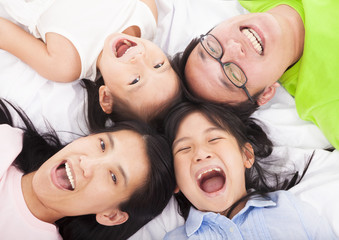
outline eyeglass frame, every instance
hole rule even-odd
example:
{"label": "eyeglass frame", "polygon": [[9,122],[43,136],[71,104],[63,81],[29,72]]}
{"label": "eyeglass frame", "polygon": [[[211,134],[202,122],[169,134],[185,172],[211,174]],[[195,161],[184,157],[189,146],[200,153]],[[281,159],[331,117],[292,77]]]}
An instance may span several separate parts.
{"label": "eyeglass frame", "polygon": [[[243,70],[238,65],[233,62],[227,62],[223,63],[221,60],[224,54],[224,50],[220,42],[215,36],[210,33],[206,33],[208,34],[201,34],[199,40],[199,41],[201,45],[208,54],[220,64],[222,68],[224,73],[227,78],[235,87],[243,89],[247,96],[249,100],[253,103],[255,103],[255,102],[252,97],[249,93],[245,85],[247,82],[247,77]],[[245,82],[240,86],[236,85],[228,76],[225,70],[224,66],[228,64],[233,64],[237,67],[238,67],[245,77]],[[203,43],[203,38],[207,36],[210,36],[214,38],[216,40],[220,47],[222,52],[219,58],[217,58],[210,53],[205,47]]]}

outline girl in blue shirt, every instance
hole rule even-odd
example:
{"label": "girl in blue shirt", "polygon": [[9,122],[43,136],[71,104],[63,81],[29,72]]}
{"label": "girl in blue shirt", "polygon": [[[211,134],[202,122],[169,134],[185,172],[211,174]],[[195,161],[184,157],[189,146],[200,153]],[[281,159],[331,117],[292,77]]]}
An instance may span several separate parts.
{"label": "girl in blue shirt", "polygon": [[[263,131],[253,120],[247,117],[235,115],[231,109],[207,103],[183,103],[171,111],[166,122],[166,132],[172,144],[172,148],[177,186],[176,197],[180,207],[180,213],[186,220],[186,224],[165,235],[165,239],[307,239],[337,239],[331,228],[324,218],[318,215],[312,207],[298,200],[290,192],[285,191],[300,181],[303,175],[299,177],[298,173],[277,173],[271,172],[272,161],[265,159],[272,153],[272,144]],[[304,171],[308,168],[309,162]]]}

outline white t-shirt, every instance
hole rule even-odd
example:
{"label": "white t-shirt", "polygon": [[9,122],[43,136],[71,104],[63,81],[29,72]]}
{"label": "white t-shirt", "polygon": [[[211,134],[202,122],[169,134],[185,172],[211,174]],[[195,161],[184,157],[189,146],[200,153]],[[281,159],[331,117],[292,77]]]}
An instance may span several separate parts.
{"label": "white t-shirt", "polygon": [[21,180],[23,173],[15,167],[11,165],[14,160],[20,152],[22,148],[22,130],[2,124],[0,127],[0,204],[0,239],[15,239],[38,240],[60,240],[62,239],[55,225],[44,222],[34,217],[27,207],[22,193],[21,184]]}
{"label": "white t-shirt", "polygon": [[42,38],[45,42],[45,34],[49,32],[57,33],[65,37],[73,43],[80,56],[82,66],[80,78],[86,78],[91,80],[95,80],[96,74],[96,61],[99,54],[103,48],[104,42],[107,36],[116,32],[121,32],[131,26],[139,26],[141,33],[141,37],[149,40],[153,39],[156,29],[156,21],[149,7],[144,3],[138,0],[49,0],[45,1],[37,0],[28,1],[22,0],[0,0],[4,7],[11,17],[20,23],[28,27],[29,31],[37,38]]}

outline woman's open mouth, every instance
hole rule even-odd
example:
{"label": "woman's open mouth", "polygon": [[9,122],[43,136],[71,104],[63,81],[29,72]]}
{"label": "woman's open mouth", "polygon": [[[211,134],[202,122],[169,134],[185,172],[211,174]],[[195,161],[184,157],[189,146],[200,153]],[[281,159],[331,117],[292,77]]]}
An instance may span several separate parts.
{"label": "woman's open mouth", "polygon": [[197,178],[198,185],[202,191],[203,191],[208,194],[214,193],[217,192],[222,189],[225,185],[226,181],[226,177],[224,172],[221,168],[217,167],[214,167],[209,169],[205,170],[198,175]]}
{"label": "woman's open mouth", "polygon": [[116,57],[119,58],[126,54],[129,50],[137,45],[136,43],[127,39],[121,39],[115,44],[114,48],[114,52]]}
{"label": "woman's open mouth", "polygon": [[55,176],[56,186],[57,184],[60,188],[73,191],[75,188],[75,181],[73,176],[73,172],[70,166],[67,162],[68,161],[64,161],[56,168],[55,172]]}

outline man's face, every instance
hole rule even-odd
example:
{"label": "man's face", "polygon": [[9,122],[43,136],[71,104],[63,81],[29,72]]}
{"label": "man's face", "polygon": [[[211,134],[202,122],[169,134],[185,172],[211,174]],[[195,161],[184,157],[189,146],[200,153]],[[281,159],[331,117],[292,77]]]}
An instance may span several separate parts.
{"label": "man's face", "polygon": [[[274,84],[277,85],[277,81],[288,67],[293,63],[290,36],[286,32],[287,24],[283,19],[267,12],[268,13],[253,13],[237,16],[221,23],[209,32],[218,39],[223,49],[222,63],[232,62],[238,65],[243,71],[247,77],[246,87],[252,96],[262,90],[266,89]],[[224,73],[221,65],[206,52],[200,43],[193,50],[188,59],[185,69],[185,73],[190,90],[196,95],[210,101],[235,104],[249,99],[243,89],[235,87]]]}

